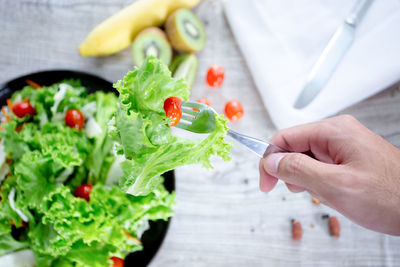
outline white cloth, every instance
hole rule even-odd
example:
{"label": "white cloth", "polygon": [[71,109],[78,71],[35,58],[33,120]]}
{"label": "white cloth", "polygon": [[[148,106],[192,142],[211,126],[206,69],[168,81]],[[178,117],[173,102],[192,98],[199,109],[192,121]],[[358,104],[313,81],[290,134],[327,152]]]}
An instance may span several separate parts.
{"label": "white cloth", "polygon": [[316,61],[334,33],[354,6],[356,0],[226,0],[224,4],[225,13],[233,33],[246,60],[264,103],[273,121],[278,128],[283,128],[320,119],[335,114],[341,110],[384,89],[400,80],[400,0],[375,0],[369,8],[361,23],[356,29],[355,40],[338,67],[324,88],[311,104],[302,110],[293,109],[293,104],[302,90],[312,66]]}

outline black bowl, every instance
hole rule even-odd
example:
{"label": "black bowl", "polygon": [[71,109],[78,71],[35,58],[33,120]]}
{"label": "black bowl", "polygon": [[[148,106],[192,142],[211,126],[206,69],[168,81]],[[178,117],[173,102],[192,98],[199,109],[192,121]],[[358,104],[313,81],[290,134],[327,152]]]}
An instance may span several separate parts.
{"label": "black bowl", "polygon": [[[44,71],[33,73],[16,78],[0,85],[0,105],[2,106],[6,105],[6,100],[11,97],[12,93],[21,89],[28,84],[26,82],[27,79],[35,82],[41,85],[50,85],[65,79],[71,78],[81,80],[83,86],[87,88],[90,93],[92,93],[98,90],[117,93],[113,87],[111,82],[92,74],[82,72],[65,70],[53,70],[49,71]],[[157,220],[159,221],[150,222],[150,227],[143,235],[141,240],[144,248],[142,251],[131,253],[125,258],[125,266],[147,266],[158,250],[166,234],[169,225],[169,221]],[[171,193],[175,188],[175,182],[174,171],[169,171],[163,175],[164,177],[164,184],[167,190]]]}

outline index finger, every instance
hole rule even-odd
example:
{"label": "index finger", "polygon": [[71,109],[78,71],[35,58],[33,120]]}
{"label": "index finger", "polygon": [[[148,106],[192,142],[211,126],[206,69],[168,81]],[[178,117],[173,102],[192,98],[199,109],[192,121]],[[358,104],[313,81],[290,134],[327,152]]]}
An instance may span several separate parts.
{"label": "index finger", "polygon": [[271,140],[272,143],[288,151],[302,153],[307,153],[311,152],[318,160],[328,163],[332,163],[332,140],[337,137],[337,128],[330,124],[328,120],[306,124],[285,129],[278,132],[276,134]]}

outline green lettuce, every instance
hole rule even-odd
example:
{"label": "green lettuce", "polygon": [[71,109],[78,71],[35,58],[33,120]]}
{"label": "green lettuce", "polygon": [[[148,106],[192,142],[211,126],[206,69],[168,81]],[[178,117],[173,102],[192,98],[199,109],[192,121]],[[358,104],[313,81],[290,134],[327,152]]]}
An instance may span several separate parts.
{"label": "green lettuce", "polygon": [[[86,88],[82,86],[80,80],[67,79],[49,86],[44,86],[40,89],[36,89],[30,86],[26,86],[20,91],[15,92],[11,99],[13,103],[19,102],[24,99],[28,99],[31,105],[35,107],[36,113],[33,119],[34,122],[42,125],[47,122],[63,122],[65,111],[72,109],[80,109],[85,105],[93,101],[95,97],[95,94],[88,94]],[[29,121],[30,117],[19,118],[12,114],[11,113],[12,120],[19,122]]]}
{"label": "green lettuce", "polygon": [[93,148],[89,156],[87,166],[89,173],[88,181],[93,184],[95,180],[105,183],[107,174],[109,169],[115,158],[114,154],[112,152],[113,141],[111,139],[108,135],[108,123],[116,111],[117,109],[117,99],[115,95],[111,94],[96,94],[96,110],[95,118],[97,123],[101,129],[101,133],[95,138]]}
{"label": "green lettuce", "polygon": [[126,159],[121,165],[124,175],[120,182],[120,187],[129,194],[136,195],[146,195],[160,184],[160,175],[167,171],[182,165],[199,163],[207,168],[211,168],[210,159],[211,155],[217,155],[226,160],[230,160],[229,151],[232,145],[224,140],[227,130],[226,121],[222,115],[216,114],[216,126],[214,131],[202,140],[188,140],[172,135],[170,128],[170,121],[165,115],[163,107],[164,102],[168,97],[177,96],[187,102],[190,92],[185,80],[172,78],[167,66],[154,57],[148,57],[141,67],[127,74],[124,79],[117,82],[114,86],[119,92],[119,106],[114,119],[115,127],[110,133],[119,145],[118,153],[123,153]]}
{"label": "green lettuce", "polygon": [[[0,202],[1,216],[4,216],[4,227],[8,232],[0,228],[0,236],[4,239],[4,243],[0,243],[0,254],[28,247],[34,250],[39,265],[47,259],[67,260],[87,266],[90,259],[83,251],[94,254],[90,266],[103,266],[110,255],[122,255],[127,251],[132,252],[143,248],[138,241],[130,239],[126,233],[138,239],[143,232],[142,227],[149,220],[167,219],[172,216],[175,203],[175,196],[167,191],[161,184],[149,195],[136,197],[131,195],[127,195],[115,186],[111,187],[98,184],[94,186],[88,203],[83,199],[74,197],[69,187],[55,184],[53,169],[54,162],[50,156],[44,155],[37,151],[33,151],[25,154],[15,166],[14,175],[6,179],[2,187],[1,195],[2,199],[7,199],[11,189],[16,189],[15,206],[29,218],[29,231],[27,235],[29,243],[15,240],[10,235],[12,221],[18,222],[19,227],[21,220],[19,215],[11,208],[11,204],[7,201]],[[47,266],[44,262],[42,266]]]}
{"label": "green lettuce", "polygon": [[6,218],[1,218],[0,216],[0,255],[1,255],[14,251],[26,248],[30,245],[25,241],[17,241],[11,234],[11,221]]}
{"label": "green lettuce", "polygon": [[[89,95],[79,81],[66,80],[59,83],[37,89],[27,86],[13,95],[11,99],[15,103],[27,98],[37,111],[33,117],[19,118],[11,114],[11,121],[2,124],[0,149],[3,149],[8,160],[3,163],[9,165],[10,172],[1,183],[0,198],[0,255],[27,248],[33,250],[37,266],[106,266],[110,264],[109,257],[114,256],[124,257],[127,253],[142,249],[140,238],[149,220],[166,220],[172,216],[175,203],[175,194],[171,194],[164,188],[161,177],[151,193],[144,196],[132,196],[121,191],[118,187],[106,184],[107,175],[111,166],[117,161],[113,149],[114,139],[108,135],[108,123],[117,110],[117,98],[114,94],[99,92]],[[65,114],[70,109],[80,109],[86,118],[86,125],[90,119],[95,120],[96,134],[91,136],[86,127],[80,131],[67,127],[64,122]],[[89,202],[73,195],[74,190],[84,182],[93,185]]]}

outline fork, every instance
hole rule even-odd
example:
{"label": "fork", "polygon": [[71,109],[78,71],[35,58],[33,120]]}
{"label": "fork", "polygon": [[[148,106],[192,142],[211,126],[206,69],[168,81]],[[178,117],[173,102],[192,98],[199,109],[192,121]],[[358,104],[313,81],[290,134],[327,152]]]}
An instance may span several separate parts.
{"label": "fork", "polygon": [[[208,133],[212,132],[215,128],[216,119],[215,118],[216,111],[212,108],[204,104],[200,103],[190,102],[186,102],[182,101],[181,104],[182,112],[182,116],[180,122],[174,126],[182,129],[196,133]],[[228,135],[237,141],[242,144],[262,158],[272,153],[281,152],[288,152],[288,151],[280,147],[263,141],[249,136],[244,135],[229,129],[227,132]]]}

